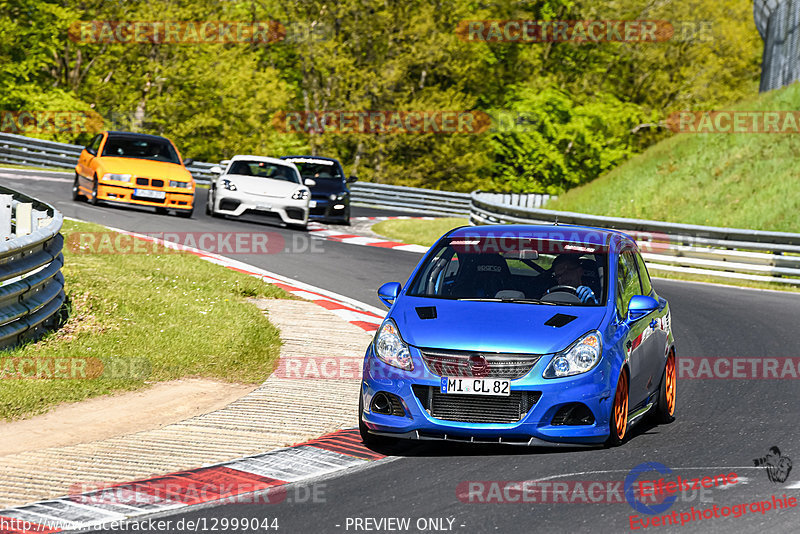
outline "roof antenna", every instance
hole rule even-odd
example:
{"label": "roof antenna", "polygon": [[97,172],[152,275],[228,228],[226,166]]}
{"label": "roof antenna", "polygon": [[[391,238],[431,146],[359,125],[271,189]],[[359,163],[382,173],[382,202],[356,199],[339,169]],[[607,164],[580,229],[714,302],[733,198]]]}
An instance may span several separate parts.
{"label": "roof antenna", "polygon": [[556,214],[555,219],[554,225],[557,226],[558,224],[558,218]]}

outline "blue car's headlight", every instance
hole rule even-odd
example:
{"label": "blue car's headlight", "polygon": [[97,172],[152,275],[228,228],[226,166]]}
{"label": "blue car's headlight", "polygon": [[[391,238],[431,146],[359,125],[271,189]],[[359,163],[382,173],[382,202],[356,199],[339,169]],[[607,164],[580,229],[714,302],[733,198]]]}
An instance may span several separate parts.
{"label": "blue car's headlight", "polygon": [[389,365],[406,370],[413,370],[414,366],[409,350],[408,346],[402,339],[396,325],[392,319],[388,319],[382,325],[378,331],[374,343],[375,354],[378,358]]}
{"label": "blue car's headlight", "polygon": [[543,378],[555,378],[569,376],[584,373],[595,367],[600,360],[602,352],[602,345],[601,336],[598,331],[593,331],[585,335],[564,351],[555,355],[546,369],[543,374]]}

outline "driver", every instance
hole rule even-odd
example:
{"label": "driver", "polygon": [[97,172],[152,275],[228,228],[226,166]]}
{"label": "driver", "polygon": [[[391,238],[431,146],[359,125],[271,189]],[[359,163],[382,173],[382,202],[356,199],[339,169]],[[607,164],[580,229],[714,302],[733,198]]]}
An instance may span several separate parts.
{"label": "driver", "polygon": [[577,254],[565,253],[556,257],[552,264],[551,269],[556,280],[556,284],[570,286],[576,288],[576,293],[582,303],[588,303],[599,304],[591,288],[583,284],[582,279],[584,272]]}

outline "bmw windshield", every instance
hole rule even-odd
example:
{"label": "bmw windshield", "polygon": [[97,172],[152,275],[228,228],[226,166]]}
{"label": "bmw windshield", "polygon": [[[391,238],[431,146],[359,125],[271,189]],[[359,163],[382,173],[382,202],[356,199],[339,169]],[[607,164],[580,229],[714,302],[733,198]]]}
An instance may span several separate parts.
{"label": "bmw windshield", "polygon": [[116,136],[110,135],[106,142],[102,155],[104,157],[119,157],[141,159],[181,164],[177,153],[169,141],[165,139],[138,137]]}
{"label": "bmw windshield", "polygon": [[606,300],[608,253],[602,245],[546,240],[524,237],[446,237],[428,256],[416,275],[408,294],[412,296],[463,300],[572,305],[600,305]]}

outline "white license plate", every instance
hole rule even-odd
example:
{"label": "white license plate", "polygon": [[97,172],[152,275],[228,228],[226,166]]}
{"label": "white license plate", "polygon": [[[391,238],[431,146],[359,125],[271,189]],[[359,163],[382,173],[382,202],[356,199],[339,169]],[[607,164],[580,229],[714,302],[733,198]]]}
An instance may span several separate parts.
{"label": "white license plate", "polygon": [[309,207],[316,207],[317,203],[317,201],[315,201],[311,200],[310,202],[309,200]]}
{"label": "white license plate", "polygon": [[441,382],[441,392],[448,394],[471,394],[501,396],[510,396],[510,380],[506,379],[476,378],[454,377],[442,377]]}
{"label": "white license plate", "polygon": [[165,199],[165,192],[163,191],[148,190],[142,189],[135,189],[134,195],[137,196],[146,198],[161,199]]}
{"label": "white license plate", "polygon": [[262,205],[257,205],[257,209],[263,211],[271,211],[272,209],[272,205],[260,204]]}

